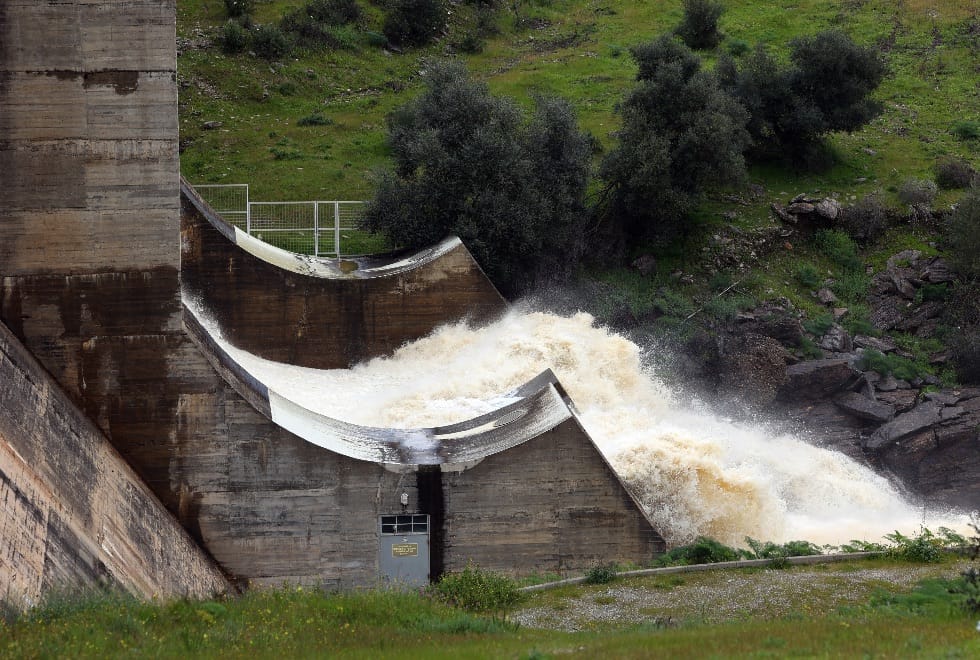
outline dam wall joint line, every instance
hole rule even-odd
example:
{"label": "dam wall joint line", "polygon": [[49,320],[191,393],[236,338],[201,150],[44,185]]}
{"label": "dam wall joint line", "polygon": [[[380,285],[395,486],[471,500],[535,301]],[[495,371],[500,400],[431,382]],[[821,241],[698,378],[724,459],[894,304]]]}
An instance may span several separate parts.
{"label": "dam wall joint line", "polygon": [[[887,551],[864,552],[824,555],[812,555],[795,557],[742,560],[633,570],[617,572],[615,577],[644,577],[704,571],[772,566],[774,561],[784,562],[790,565],[812,565],[878,557],[886,555]],[[586,575],[557,581],[523,587],[519,590],[528,593],[548,590],[553,588],[583,584],[589,579]]]}

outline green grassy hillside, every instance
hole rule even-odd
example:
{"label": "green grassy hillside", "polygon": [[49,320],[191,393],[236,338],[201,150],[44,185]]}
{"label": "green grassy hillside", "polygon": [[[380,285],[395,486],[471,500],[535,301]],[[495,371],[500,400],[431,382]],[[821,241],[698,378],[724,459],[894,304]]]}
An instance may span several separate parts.
{"label": "green grassy hillside", "polygon": [[[379,45],[382,15],[376,4],[362,2],[366,15],[359,25],[344,29],[345,47],[318,54],[298,53],[275,63],[246,54],[227,56],[216,44],[205,48],[185,45],[179,58],[182,172],[194,182],[249,182],[260,199],[363,198],[371,194],[369,171],[385,163],[384,115],[418,90],[418,74],[427,56],[461,56],[476,75],[488,82],[492,90],[526,103],[531,92],[555,93],[574,102],[581,124],[608,147],[619,124],[615,110],[636,72],[627,49],[674,27],[682,17],[681,2],[645,3],[606,1],[540,0],[536,2],[503,3],[493,14],[494,29],[480,54],[458,52],[475,19],[471,4],[453,4],[449,33],[428,48],[393,52]],[[772,167],[752,173],[772,193],[822,190],[858,195],[878,188],[891,193],[907,176],[927,177],[936,158],[947,154],[977,160],[980,142],[957,139],[950,130],[957,121],[980,121],[980,100],[977,88],[977,5],[971,0],[952,0],[938,5],[922,1],[802,0],[797,2],[763,3],[731,0],[721,20],[725,49],[762,42],[784,56],[789,39],[829,28],[842,28],[861,44],[878,45],[888,58],[892,74],[876,95],[885,103],[885,113],[862,132],[832,138],[840,160],[835,168],[816,177],[799,176]],[[178,35],[199,46],[213,40],[226,19],[224,4],[215,0],[179,0]],[[303,5],[302,0],[257,1],[256,22],[275,22],[286,10]],[[300,127],[299,119],[321,112],[328,125]],[[205,121],[222,121],[220,130],[202,130]]]}

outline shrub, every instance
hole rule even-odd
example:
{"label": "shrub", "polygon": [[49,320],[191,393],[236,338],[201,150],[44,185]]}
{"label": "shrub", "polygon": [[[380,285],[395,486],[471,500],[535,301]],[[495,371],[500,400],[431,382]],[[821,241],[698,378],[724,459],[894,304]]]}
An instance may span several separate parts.
{"label": "shrub", "polygon": [[822,136],[831,131],[855,131],[880,113],[882,105],[869,98],[886,74],[885,64],[873,49],[860,47],[841,31],[825,31],[811,37],[797,39],[791,42],[791,66],[782,66],[760,45],[739,66],[727,55],[720,58],[717,70],[724,89],[738,100],[750,113],[748,129],[753,139],[753,156],[760,159],[792,159],[796,165],[813,166],[826,159],[821,144]]}
{"label": "shrub", "polygon": [[980,327],[959,328],[947,341],[951,359],[959,381],[966,384],[980,384]]}
{"label": "shrub", "polygon": [[612,582],[617,579],[617,574],[615,565],[611,564],[595,565],[588,570],[585,576],[585,584],[606,584]]}
{"label": "shrub", "polygon": [[819,230],[813,238],[819,251],[830,260],[845,270],[863,270],[863,263],[859,255],[857,245],[846,233],[836,230]]}
{"label": "shrub", "polygon": [[895,354],[884,354],[873,349],[866,349],[858,362],[858,368],[865,371],[872,370],[882,375],[892,375],[898,379],[910,381],[927,374],[927,370],[920,365],[909,359]]}
{"label": "shrub", "polygon": [[921,563],[939,563],[942,559],[944,544],[943,539],[936,536],[928,529],[923,528],[918,535],[911,537],[896,532],[884,536],[895,545],[887,551],[890,556],[910,562]]}
{"label": "shrub", "polygon": [[939,191],[937,186],[933,181],[910,178],[903,182],[898,191],[899,200],[903,203],[908,205],[929,206],[934,200]]}
{"label": "shrub", "polygon": [[816,289],[822,284],[823,278],[818,270],[812,264],[804,263],[797,268],[795,274],[795,279],[804,287],[808,289]]}
{"label": "shrub", "polygon": [[297,126],[320,126],[331,125],[334,123],[332,119],[326,117],[319,111],[314,111],[314,112],[297,120]]}
{"label": "shrub", "polygon": [[947,157],[938,161],[935,166],[935,180],[940,189],[968,189],[978,178],[978,174],[968,162],[962,159]]}
{"label": "shrub", "polygon": [[692,544],[675,548],[659,558],[658,564],[662,566],[716,563],[736,560],[746,557],[746,553],[725,545],[713,539],[705,537],[700,537]]}
{"label": "shrub", "polygon": [[251,16],[254,8],[254,0],[224,0],[224,4],[226,9],[227,15],[230,17]]}
{"label": "shrub", "polygon": [[248,30],[239,22],[230,18],[224,25],[219,36],[219,42],[223,53],[230,54],[235,54],[243,52],[248,49],[250,40],[250,35]]}
{"label": "shrub", "polygon": [[684,14],[681,24],[677,27],[675,32],[684,42],[687,46],[693,49],[712,49],[720,43],[722,36],[718,29],[718,21],[724,11],[724,7],[721,3],[710,0],[684,0]]}
{"label": "shrub", "polygon": [[746,41],[741,39],[730,39],[727,46],[728,53],[735,57],[740,57],[746,54],[752,49],[750,44]]}
{"label": "shrub", "polygon": [[329,26],[313,17],[303,8],[298,8],[284,15],[280,21],[282,31],[292,36],[297,46],[312,50],[316,50],[328,48],[336,48],[338,43]]}
{"label": "shrub", "polygon": [[254,31],[252,41],[252,46],[253,50],[257,56],[270,60],[277,59],[288,55],[291,50],[291,45],[289,40],[277,26],[271,25],[259,25]]}
{"label": "shrub", "polygon": [[746,113],[734,100],[722,92],[714,75],[701,69],[700,59],[688,48],[669,35],[652,42],[633,48],[631,52],[638,64],[637,85],[628,95],[622,106],[623,123],[618,146],[603,159],[600,172],[611,193],[606,215],[613,223],[613,228],[629,239],[668,239],[684,228],[688,216],[706,190],[723,182],[736,181],[744,177],[745,165],[742,153],[750,139],[745,129]]}
{"label": "shrub", "polygon": [[838,220],[840,226],[852,239],[864,245],[872,243],[882,236],[888,227],[888,211],[877,194],[872,193],[864,196],[858,202],[843,209]]}
{"label": "shrub", "polygon": [[834,323],[834,319],[831,314],[825,312],[811,319],[806,320],[802,324],[805,330],[815,336],[820,337],[824,335],[831,327]]}
{"label": "shrub", "polygon": [[490,571],[483,570],[476,566],[469,564],[462,572],[443,575],[437,583],[429,587],[428,592],[437,599],[453,606],[470,611],[479,612],[499,611],[517,604],[522,598],[522,594],[514,580]]}
{"label": "shrub", "polygon": [[953,266],[964,279],[980,279],[980,188],[972,188],[960,201],[951,216],[948,233],[948,248]]}
{"label": "shrub", "polygon": [[319,22],[329,25],[342,25],[359,21],[362,16],[362,11],[356,0],[309,0],[304,9],[306,13]]}
{"label": "shrub", "polygon": [[962,140],[975,140],[980,139],[980,122],[971,120],[956,121],[951,128],[951,132],[957,137]]}
{"label": "shrub", "polygon": [[818,546],[808,541],[801,540],[788,542],[783,544],[776,544],[772,542],[761,542],[746,536],[746,541],[755,557],[760,559],[784,557],[792,557],[818,555],[822,554],[822,549]]}
{"label": "shrub", "polygon": [[384,20],[383,32],[389,41],[406,46],[420,46],[429,43],[445,29],[447,22],[447,10],[444,0],[394,0]]}

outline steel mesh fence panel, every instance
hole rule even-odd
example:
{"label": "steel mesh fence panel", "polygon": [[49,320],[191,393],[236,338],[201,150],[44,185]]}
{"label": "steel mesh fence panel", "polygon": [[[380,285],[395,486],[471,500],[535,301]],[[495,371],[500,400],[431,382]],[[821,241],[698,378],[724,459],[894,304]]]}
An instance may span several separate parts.
{"label": "steel mesh fence panel", "polygon": [[246,231],[249,201],[248,184],[203,184],[194,187],[208,205],[228,222]]}

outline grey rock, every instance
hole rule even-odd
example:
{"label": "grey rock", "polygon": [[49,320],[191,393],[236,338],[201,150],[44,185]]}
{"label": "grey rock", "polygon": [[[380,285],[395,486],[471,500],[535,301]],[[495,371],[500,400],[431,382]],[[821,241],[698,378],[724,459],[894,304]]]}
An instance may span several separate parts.
{"label": "grey rock", "polygon": [[818,300],[825,305],[829,305],[838,302],[838,299],[832,291],[828,288],[825,287],[818,290],[816,294]]}
{"label": "grey rock", "polygon": [[841,353],[849,353],[852,349],[851,338],[844,328],[834,322],[820,340],[818,345],[825,350]]}
{"label": "grey rock", "polygon": [[876,387],[879,392],[890,392],[899,389],[898,382],[891,374],[883,376],[877,383]]}
{"label": "grey rock", "polygon": [[924,396],[925,400],[934,401],[945,406],[953,406],[961,400],[959,395],[949,392],[927,392]]}
{"label": "grey rock", "polygon": [[861,335],[855,335],[852,339],[854,346],[867,349],[875,350],[883,354],[895,351],[897,347],[891,340],[886,337],[882,338],[878,338]]}
{"label": "grey rock", "polygon": [[786,381],[779,390],[777,397],[785,401],[795,401],[809,399],[823,398],[850,387],[860,378],[860,372],[856,370],[848,359],[820,359],[803,361],[786,368]]}
{"label": "grey rock", "polygon": [[826,198],[815,205],[815,212],[819,215],[829,220],[836,220],[839,215],[840,215],[841,207],[837,200],[830,198]]}
{"label": "grey rock", "polygon": [[896,413],[903,413],[911,410],[918,404],[918,392],[910,389],[904,390],[897,389],[889,392],[878,392],[875,397],[881,402],[890,404],[896,407]]}
{"label": "grey rock", "polygon": [[887,262],[886,262],[888,269],[905,268],[917,262],[921,256],[921,251],[913,249],[906,249],[888,258]]}
{"label": "grey rock", "polygon": [[834,402],[838,407],[859,418],[880,423],[887,422],[895,416],[896,410],[893,405],[877,402],[872,399],[855,392],[846,392],[835,397]]}
{"label": "grey rock", "polygon": [[861,443],[864,448],[871,451],[877,451],[927,428],[941,421],[941,415],[942,405],[933,401],[927,401],[920,404],[910,411],[902,414],[878,429]]}
{"label": "grey rock", "polygon": [[952,282],[955,278],[955,276],[944,259],[939,256],[933,259],[920,270],[919,277],[925,282],[936,284],[941,283]]}
{"label": "grey rock", "polygon": [[223,122],[219,121],[207,121],[202,124],[201,128],[204,130],[213,130],[221,128],[223,126]]}
{"label": "grey rock", "polygon": [[786,211],[794,215],[804,215],[812,213],[815,211],[815,205],[810,203],[801,201],[792,203],[786,208]]}

